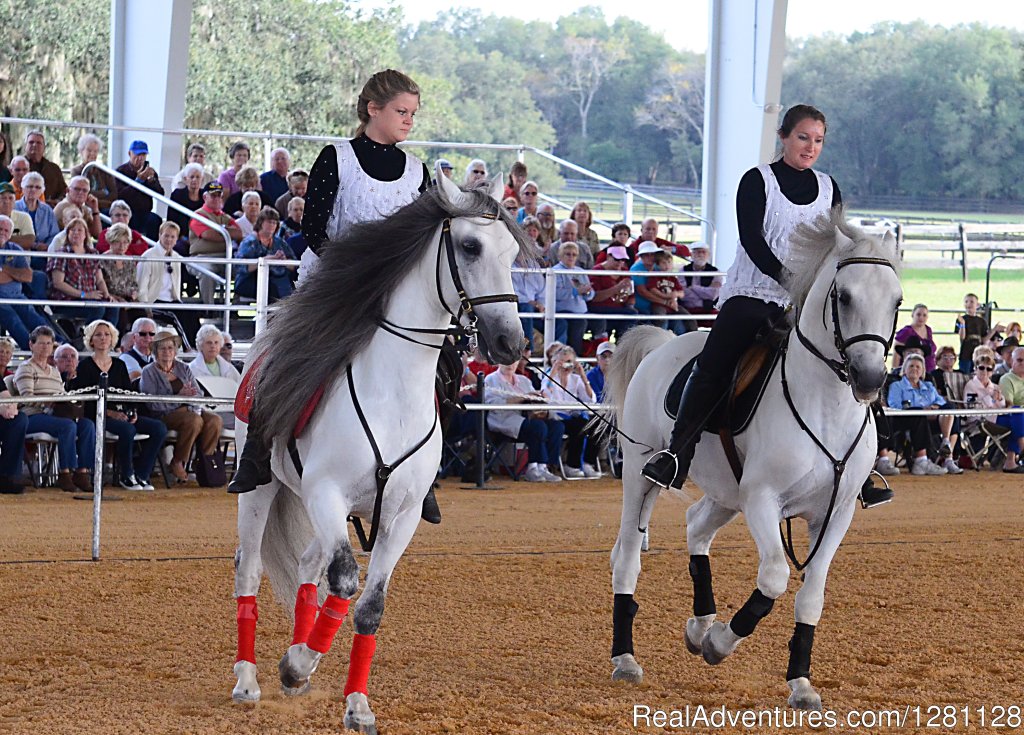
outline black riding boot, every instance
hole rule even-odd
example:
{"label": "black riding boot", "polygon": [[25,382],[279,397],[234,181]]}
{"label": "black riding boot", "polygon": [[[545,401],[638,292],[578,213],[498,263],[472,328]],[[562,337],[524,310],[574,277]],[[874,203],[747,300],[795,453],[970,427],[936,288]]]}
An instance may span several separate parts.
{"label": "black riding boot", "polygon": [[238,461],[238,466],[228,486],[228,492],[236,494],[245,493],[254,490],[259,486],[271,482],[272,476],[270,465],[271,455],[270,447],[265,444],[259,432],[248,434],[242,453]]}
{"label": "black riding boot", "polygon": [[432,524],[440,524],[441,520],[441,513],[436,499],[435,492],[436,482],[428,491],[423,501],[421,512],[421,518],[425,521]]}
{"label": "black riding boot", "polygon": [[880,487],[875,486],[869,474],[869,476],[861,487],[860,496],[862,503],[865,508],[869,508],[892,501],[894,498],[894,491],[888,487],[884,486]]}
{"label": "black riding boot", "polygon": [[672,431],[669,448],[655,454],[640,471],[643,477],[660,486],[680,489],[688,474],[691,461],[705,425],[718,404],[722,390],[717,380],[704,374],[696,363],[684,388],[676,421]]}

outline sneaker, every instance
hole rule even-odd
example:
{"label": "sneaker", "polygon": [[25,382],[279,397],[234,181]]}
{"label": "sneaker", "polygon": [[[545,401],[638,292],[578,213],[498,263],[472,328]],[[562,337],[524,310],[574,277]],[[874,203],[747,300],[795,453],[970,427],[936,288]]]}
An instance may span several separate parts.
{"label": "sneaker", "polygon": [[878,457],[873,469],[881,475],[888,476],[900,475],[900,470],[892,464],[891,460],[887,456]]}
{"label": "sneaker", "polygon": [[119,481],[119,484],[123,489],[131,491],[143,491],[144,489],[134,476],[130,476]]}
{"label": "sneaker", "polygon": [[546,482],[547,478],[544,471],[542,471],[540,467],[528,467],[522,478],[528,482]]}
{"label": "sneaker", "polygon": [[563,469],[564,474],[567,479],[580,479],[584,478],[585,474],[583,470],[579,468],[565,466]]}
{"label": "sneaker", "polygon": [[584,463],[582,467],[583,474],[585,478],[592,479],[596,479],[601,477],[602,473],[596,470],[593,466],[588,463]]}
{"label": "sneaker", "polygon": [[926,457],[915,459],[911,470],[911,474],[917,476],[931,476],[944,475],[947,473],[945,468],[935,464]]}
{"label": "sneaker", "polygon": [[560,482],[564,479],[562,477],[553,473],[545,466],[541,465],[539,468],[544,477],[544,481],[551,482]]}
{"label": "sneaker", "polygon": [[947,457],[943,463],[942,466],[948,474],[958,475],[963,473],[964,471],[952,457]]}

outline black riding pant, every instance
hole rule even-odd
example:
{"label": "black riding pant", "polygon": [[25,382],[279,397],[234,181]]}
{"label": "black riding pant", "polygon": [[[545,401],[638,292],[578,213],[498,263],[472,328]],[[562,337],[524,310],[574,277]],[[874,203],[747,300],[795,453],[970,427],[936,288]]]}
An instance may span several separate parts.
{"label": "black riding pant", "polygon": [[754,342],[757,334],[769,324],[776,324],[784,315],[784,308],[777,304],[743,296],[733,296],[722,305],[697,362],[702,379],[708,381],[705,386],[713,382],[722,392],[726,389],[742,356]]}

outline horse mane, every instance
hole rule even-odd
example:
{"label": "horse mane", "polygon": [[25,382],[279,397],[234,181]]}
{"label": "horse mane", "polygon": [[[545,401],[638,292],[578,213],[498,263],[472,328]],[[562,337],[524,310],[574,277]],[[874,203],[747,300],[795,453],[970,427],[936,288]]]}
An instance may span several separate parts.
{"label": "horse mane", "polygon": [[[845,208],[840,205],[821,215],[812,222],[799,225],[790,238],[787,268],[792,274],[785,284],[794,304],[798,307],[802,306],[823,268],[849,257],[868,257],[881,258],[891,262],[898,276],[901,266],[898,250],[886,248],[884,238],[872,235],[847,221]],[[845,236],[850,241],[837,242],[836,230]]]}
{"label": "horse mane", "polygon": [[527,245],[526,235],[513,219],[483,188],[464,190],[465,198],[458,207],[441,196],[433,185],[418,198],[383,220],[357,224],[322,249],[319,266],[271,317],[268,328],[256,339],[250,366],[261,360],[256,377],[257,385],[249,432],[258,432],[268,443],[275,437],[289,438],[304,408],[317,391],[330,385],[370,342],[385,315],[396,287],[428,252],[438,246],[434,234],[443,219],[496,214],[524,250]]}

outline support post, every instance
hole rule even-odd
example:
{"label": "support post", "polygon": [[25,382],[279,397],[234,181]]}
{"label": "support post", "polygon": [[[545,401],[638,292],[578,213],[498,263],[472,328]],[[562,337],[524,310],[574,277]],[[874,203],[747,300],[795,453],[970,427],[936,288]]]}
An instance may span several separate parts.
{"label": "support post", "polygon": [[[481,489],[485,487],[486,481],[486,411],[482,410],[478,412],[477,459],[477,488]],[[477,395],[482,406],[485,397],[484,372],[477,372]]]}
{"label": "support post", "polygon": [[101,373],[97,390],[96,415],[96,434],[94,458],[94,467],[92,557],[92,561],[100,561],[100,536],[105,444],[105,425],[106,393],[108,385],[108,377],[106,373]]}

